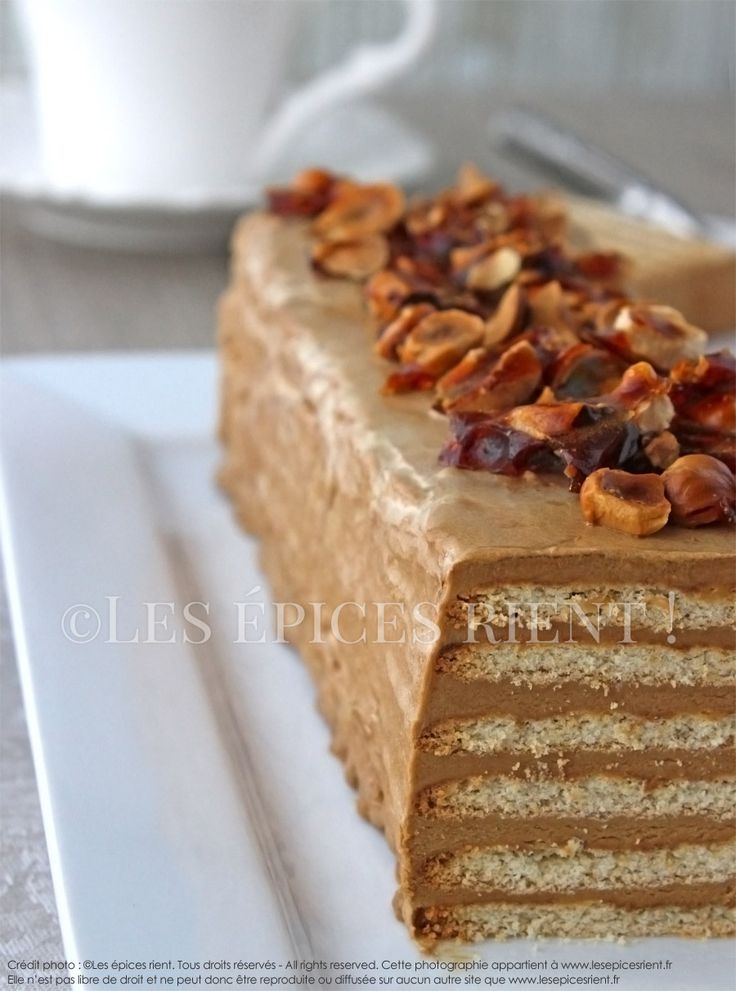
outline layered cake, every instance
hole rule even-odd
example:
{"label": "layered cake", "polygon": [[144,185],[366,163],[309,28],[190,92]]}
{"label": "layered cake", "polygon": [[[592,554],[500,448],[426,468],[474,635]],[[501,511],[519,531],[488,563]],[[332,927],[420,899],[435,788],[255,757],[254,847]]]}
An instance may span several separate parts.
{"label": "layered cake", "polygon": [[709,353],[705,334],[669,306],[632,297],[623,290],[627,265],[611,253],[570,251],[559,206],[545,198],[513,197],[473,168],[465,168],[453,190],[408,205],[393,186],[364,186],[312,170],[270,196],[270,209],[243,218],[234,234],[231,280],[219,309],[224,459],[221,480],[243,525],[260,538],[263,564],[277,601],[300,604],[306,617],[287,631],[314,676],[319,703],[363,815],[382,829],[397,858],[396,910],[418,941],[520,936],[723,935],[734,932],[734,601],[733,358]]}

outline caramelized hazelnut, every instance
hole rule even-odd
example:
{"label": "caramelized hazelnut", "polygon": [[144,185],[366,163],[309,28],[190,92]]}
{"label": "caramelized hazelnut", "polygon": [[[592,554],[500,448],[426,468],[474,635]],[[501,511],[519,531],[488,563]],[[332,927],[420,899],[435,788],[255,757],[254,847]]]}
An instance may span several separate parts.
{"label": "caramelized hazelnut", "polygon": [[498,236],[508,229],[509,221],[509,216],[506,207],[500,201],[492,200],[482,206],[478,212],[477,223],[479,228],[487,235]]}
{"label": "caramelized hazelnut", "polygon": [[389,249],[387,239],[382,234],[372,234],[359,239],[348,241],[321,241],[314,244],[312,250],[312,260],[319,269],[329,275],[361,281],[384,268],[389,258]]}
{"label": "caramelized hazelnut", "polygon": [[558,240],[565,235],[567,223],[567,216],[564,202],[555,193],[545,192],[531,197],[530,202],[534,211],[536,225],[547,240]]}
{"label": "caramelized hazelnut", "polygon": [[670,377],[673,383],[672,398],[678,415],[681,419],[698,425],[706,430],[724,434],[736,434],[736,358],[724,351],[702,357],[696,362],[681,362],[671,370]]}
{"label": "caramelized hazelnut", "polygon": [[389,270],[384,270],[378,272],[370,278],[365,287],[369,308],[373,316],[382,323],[390,321],[395,317],[404,301],[411,293],[411,285],[397,274]]}
{"label": "caramelized hazelnut", "polygon": [[443,275],[435,263],[426,259],[416,258],[401,254],[395,258],[394,263],[395,269],[400,276],[408,281],[411,287],[412,293],[421,293],[425,292],[434,293],[438,292],[443,281]]}
{"label": "caramelized hazelnut", "polygon": [[488,375],[497,360],[497,355],[482,346],[469,349],[460,360],[438,379],[436,386],[437,392],[441,400],[446,401],[454,399],[463,394],[480,386]]}
{"label": "caramelized hazelnut", "polygon": [[574,329],[575,321],[569,308],[565,294],[559,282],[554,280],[546,283],[540,287],[533,287],[528,290],[532,324],[548,327],[557,331],[560,337],[558,349],[578,343],[578,338]]}
{"label": "caramelized hazelnut", "polygon": [[483,336],[484,323],[480,317],[459,309],[450,309],[435,312],[423,318],[413,329],[399,349],[399,356],[402,364],[417,365],[425,371],[435,375],[440,375],[459,361],[467,351],[479,344]]}
{"label": "caramelized hazelnut", "polygon": [[546,401],[528,405],[523,405],[511,410],[507,417],[508,424],[515,430],[540,440],[545,440],[550,438],[564,435],[573,428],[577,419],[583,408],[583,403],[577,402],[557,403],[549,400],[549,396],[545,396]]}
{"label": "caramelized hazelnut", "polygon": [[341,241],[361,238],[369,234],[382,233],[391,229],[402,216],[404,209],[404,195],[398,188],[390,184],[358,185],[348,183],[338,186],[334,198],[328,207],[318,215],[313,224],[313,233],[324,239]]}
{"label": "caramelized hazelnut", "polygon": [[618,385],[608,397],[612,404],[627,411],[630,417],[642,433],[658,433],[668,428],[674,416],[674,408],[668,394],[669,384],[667,380],[658,376],[650,364],[642,361],[635,364],[626,369]]}
{"label": "caramelized hazelnut", "polygon": [[450,262],[453,273],[457,274],[461,274],[478,262],[489,257],[493,251],[495,246],[495,240],[486,240],[479,243],[475,243],[470,245],[464,245],[452,248],[450,252]]}
{"label": "caramelized hazelnut", "polygon": [[560,398],[570,399],[591,397],[601,395],[614,388],[620,380],[623,366],[622,361],[606,349],[597,348],[587,343],[579,342],[566,348],[558,354],[552,366],[552,383],[555,395]]}
{"label": "caramelized hazelnut", "polygon": [[378,355],[389,360],[395,360],[397,356],[397,350],[409,334],[423,318],[435,312],[435,308],[431,304],[420,303],[403,307],[396,316],[383,330],[375,346],[375,350]]}
{"label": "caramelized hazelnut", "polygon": [[680,455],[680,446],[676,437],[668,430],[664,430],[651,438],[644,447],[644,452],[653,466],[662,469],[668,468]]}
{"label": "caramelized hazelnut", "polygon": [[449,378],[454,377],[453,385],[458,393],[457,398],[444,402],[445,408],[455,411],[499,411],[527,402],[541,383],[543,368],[533,347],[525,340],[521,340],[506,350],[490,367],[487,374],[478,383],[474,368],[469,368],[469,378],[476,386],[466,391],[457,388],[461,383],[457,374],[465,363],[450,371],[443,381],[446,389]]}
{"label": "caramelized hazelnut", "polygon": [[706,454],[689,454],[675,460],[663,473],[662,478],[666,494],[672,506],[672,521],[684,526],[693,527],[714,523],[733,523],[736,519],[736,480],[726,465],[718,459]]}
{"label": "caramelized hazelnut", "polygon": [[380,390],[382,394],[386,396],[418,391],[427,391],[434,388],[435,376],[418,366],[407,366],[389,375]]}
{"label": "caramelized hazelnut", "polygon": [[666,525],[670,512],[670,504],[665,496],[664,484],[660,476],[653,474],[633,474],[619,469],[599,468],[586,478],[580,492],[581,509],[587,524],[603,525],[621,532],[639,536],[650,535]]}
{"label": "caramelized hazelnut", "polygon": [[469,268],[466,278],[466,285],[473,290],[491,291],[498,289],[512,281],[520,271],[522,262],[521,255],[512,247],[501,247],[490,255],[478,261]]}
{"label": "caramelized hazelnut", "polygon": [[498,189],[498,184],[488,177],[472,162],[462,164],[458,171],[454,192],[455,198],[463,204],[478,204],[493,196]]}
{"label": "caramelized hazelnut", "polygon": [[307,168],[298,173],[291,182],[291,187],[294,189],[304,193],[322,193],[334,186],[337,180],[333,174],[323,169],[315,168]]}
{"label": "caramelized hazelnut", "polygon": [[512,284],[504,293],[495,312],[486,322],[485,328],[484,343],[488,346],[496,345],[506,339],[512,332],[518,328],[525,305],[523,290],[516,284]]}
{"label": "caramelized hazelnut", "polygon": [[623,283],[628,274],[629,266],[626,259],[620,253],[613,251],[592,251],[579,255],[575,260],[576,268],[585,277],[600,284],[617,288]]}
{"label": "caramelized hazelnut", "polygon": [[682,360],[697,359],[704,351],[708,338],[704,331],[690,324],[680,312],[669,306],[653,305],[635,305],[622,308],[614,321],[614,331],[622,334],[631,353],[645,359],[660,369],[669,369]]}
{"label": "caramelized hazelnut", "polygon": [[448,217],[448,204],[441,202],[434,202],[429,200],[417,202],[411,205],[404,218],[404,222],[409,233],[414,237],[420,237],[436,230],[444,224]]}

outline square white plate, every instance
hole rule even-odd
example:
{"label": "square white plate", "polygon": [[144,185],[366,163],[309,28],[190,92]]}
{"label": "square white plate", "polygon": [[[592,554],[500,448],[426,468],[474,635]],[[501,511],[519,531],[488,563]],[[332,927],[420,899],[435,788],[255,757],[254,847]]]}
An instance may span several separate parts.
{"label": "square white plate", "polygon": [[[267,602],[265,582],[259,571],[254,543],[239,531],[213,482],[218,456],[215,440],[216,372],[213,355],[180,353],[13,359],[3,367],[2,525],[14,631],[62,930],[68,958],[205,959],[419,959],[419,954],[392,913],[393,861],[381,835],[359,818],[339,763],[328,754],[328,733],[314,709],[312,688],[302,665],[287,647],[271,643],[237,643],[237,602]],[[673,961],[668,972],[621,970],[621,989],[733,989],[734,948],[732,942],[658,939],[625,944],[521,941],[480,946],[477,953],[490,964],[536,961]],[[207,602],[212,638],[200,646],[182,642],[184,629],[196,640],[201,632],[183,617],[189,602]],[[145,603],[160,603],[156,640],[175,636],[175,643],[149,643]],[[112,599],[118,612],[115,637],[110,628]]]}

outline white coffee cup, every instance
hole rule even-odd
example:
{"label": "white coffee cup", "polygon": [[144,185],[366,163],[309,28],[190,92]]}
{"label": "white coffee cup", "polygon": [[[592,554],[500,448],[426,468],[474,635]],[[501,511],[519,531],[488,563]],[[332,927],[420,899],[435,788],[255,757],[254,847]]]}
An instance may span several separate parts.
{"label": "white coffee cup", "polygon": [[21,14],[27,30],[45,179],[52,193],[115,203],[233,201],[245,189],[275,176],[279,158],[305,127],[336,103],[377,90],[412,66],[431,40],[436,20],[436,0],[405,0],[407,17],[402,31],[393,41],[358,48],[340,63],[279,102],[298,13],[308,5],[298,0],[21,0]]}

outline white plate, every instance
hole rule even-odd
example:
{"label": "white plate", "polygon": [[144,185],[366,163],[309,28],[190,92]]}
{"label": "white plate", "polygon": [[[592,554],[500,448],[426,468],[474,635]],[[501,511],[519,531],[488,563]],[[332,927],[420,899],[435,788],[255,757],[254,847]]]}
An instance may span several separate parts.
{"label": "white plate", "polygon": [[[206,354],[13,359],[4,366],[3,526],[8,578],[21,675],[64,942],[69,958],[227,958],[420,959],[392,912],[393,860],[380,834],[359,818],[339,763],[328,754],[328,735],[313,706],[313,690],[299,660],[283,645],[234,645],[233,605],[263,583],[253,542],[238,530],[211,480],[219,457],[214,441],[216,376],[213,356]],[[670,971],[620,971],[623,991],[733,988],[733,943],[661,939],[618,944],[545,941],[486,944],[477,951],[486,961],[673,961]],[[177,615],[188,600],[210,601],[213,639],[205,646],[73,642],[62,633],[61,619],[70,606],[85,603],[104,615],[107,596],[120,596],[118,640],[143,624],[141,602],[173,602]]]}

